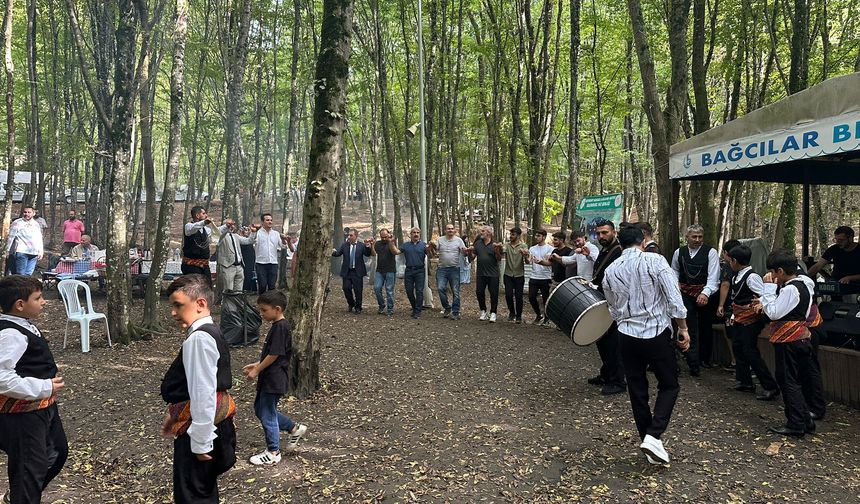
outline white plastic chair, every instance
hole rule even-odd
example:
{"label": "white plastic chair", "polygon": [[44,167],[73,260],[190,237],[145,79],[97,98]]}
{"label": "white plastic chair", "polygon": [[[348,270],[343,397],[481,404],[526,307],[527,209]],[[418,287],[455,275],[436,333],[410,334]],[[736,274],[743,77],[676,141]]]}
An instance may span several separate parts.
{"label": "white plastic chair", "polygon": [[[63,348],[66,349],[67,343],[69,322],[76,322],[80,324],[81,330],[81,340],[82,352],[86,353],[90,351],[90,322],[95,320],[104,319],[106,326],[106,330],[109,346],[112,346],[106,314],[94,312],[92,304],[91,293],[88,284],[80,281],[68,279],[60,281],[57,287],[63,300],[66,310],[67,318],[65,331]],[[83,288],[86,295],[86,308],[82,307],[78,294],[79,288]]]}

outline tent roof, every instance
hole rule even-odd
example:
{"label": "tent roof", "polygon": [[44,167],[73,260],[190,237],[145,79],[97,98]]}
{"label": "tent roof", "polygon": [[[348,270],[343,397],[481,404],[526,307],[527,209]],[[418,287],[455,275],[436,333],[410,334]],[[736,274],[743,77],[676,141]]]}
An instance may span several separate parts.
{"label": "tent roof", "polygon": [[791,183],[803,183],[832,185],[860,185],[860,72],[830,79],[808,89],[751,112],[740,118],[673,145],[670,152],[670,179],[705,179],[716,180],[733,179]]}

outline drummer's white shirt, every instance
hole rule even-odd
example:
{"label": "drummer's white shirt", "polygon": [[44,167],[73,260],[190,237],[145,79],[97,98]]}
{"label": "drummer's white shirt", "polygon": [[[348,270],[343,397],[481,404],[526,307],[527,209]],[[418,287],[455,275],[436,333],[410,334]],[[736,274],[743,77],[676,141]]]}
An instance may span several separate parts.
{"label": "drummer's white shirt", "polygon": [[612,318],[617,322],[619,331],[628,336],[645,339],[654,338],[671,326],[671,319],[686,318],[687,313],[683,302],[675,273],[662,255],[642,252],[639,248],[633,247],[624,250],[621,256],[607,267],[603,282],[604,294],[607,300]]}

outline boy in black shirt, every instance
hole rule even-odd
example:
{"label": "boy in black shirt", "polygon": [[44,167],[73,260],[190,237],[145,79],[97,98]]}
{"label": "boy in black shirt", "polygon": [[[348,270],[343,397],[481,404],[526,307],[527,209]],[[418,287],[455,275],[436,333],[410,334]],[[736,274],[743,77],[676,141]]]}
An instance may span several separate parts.
{"label": "boy in black shirt", "polygon": [[[565,244],[566,237],[564,233],[559,231],[552,234],[552,240],[554,249],[552,253],[562,257],[570,255],[574,250]],[[552,279],[555,284],[559,284],[565,280],[567,276],[566,267],[561,261],[553,261],[551,266],[552,268]]]}
{"label": "boy in black shirt", "polygon": [[3,496],[3,502],[26,503],[37,503],[41,501],[42,492],[63,467],[68,453],[68,444],[56,403],[56,395],[64,386],[63,378],[57,376],[57,368],[47,342],[30,320],[41,314],[44,304],[41,283],[33,277],[15,275],[3,278],[0,282],[0,308],[4,314],[0,316],[0,449],[8,455],[9,492]]}
{"label": "boy in black shirt", "polygon": [[279,437],[280,431],[286,431],[290,434],[285,450],[293,450],[307,430],[305,425],[295,423],[287,416],[277,411],[279,399],[288,392],[287,368],[289,364],[292,346],[289,323],[284,316],[287,300],[284,294],[276,290],[270,290],[260,295],[257,301],[262,318],[272,323],[262,350],[260,360],[243,367],[243,373],[250,382],[257,378],[257,393],[254,404],[256,416],[261,420],[266,439],[267,449],[261,453],[250,457],[249,461],[255,465],[274,465],[281,461]]}

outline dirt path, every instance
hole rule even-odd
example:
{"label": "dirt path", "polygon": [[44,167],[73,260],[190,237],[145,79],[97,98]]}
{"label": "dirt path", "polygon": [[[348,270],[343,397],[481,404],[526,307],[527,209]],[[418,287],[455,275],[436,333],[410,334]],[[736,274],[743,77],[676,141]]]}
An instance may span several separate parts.
{"label": "dirt path", "polygon": [[[682,375],[682,392],[665,441],[673,461],[669,468],[653,469],[638,451],[627,396],[604,397],[584,380],[595,373],[599,361],[595,348],[577,348],[558,331],[525,325],[479,323],[471,288],[464,289],[464,319],[456,323],[429,311],[418,323],[409,318],[401,285],[395,317],[377,316],[371,289],[365,289],[366,311],[361,315],[348,314],[335,281],[324,316],[323,389],[309,401],[283,400],[280,407],[310,428],[298,451],[273,468],[255,468],[245,460],[264,447],[262,432],[252,410],[254,387],[236,380],[239,463],[221,480],[222,502],[559,502],[726,503],[804,502],[851,503],[860,501],[860,413],[832,404],[816,436],[791,442],[766,433],[766,427],[783,420],[779,404],[757,402],[751,396],[727,391],[732,375],[712,369],[699,381]],[[63,318],[60,301],[53,300],[40,324],[50,339],[68,386],[60,405],[72,449],[64,473],[51,485],[44,502],[89,503],[170,503],[170,445],[157,435],[164,408],[158,395],[160,379],[182,340],[177,331],[151,341],[110,348],[96,335],[91,354],[81,355],[77,337],[62,351]],[[232,351],[234,377],[240,377],[240,366],[257,359],[257,346]],[[5,488],[5,467],[0,469],[0,488]]]}

